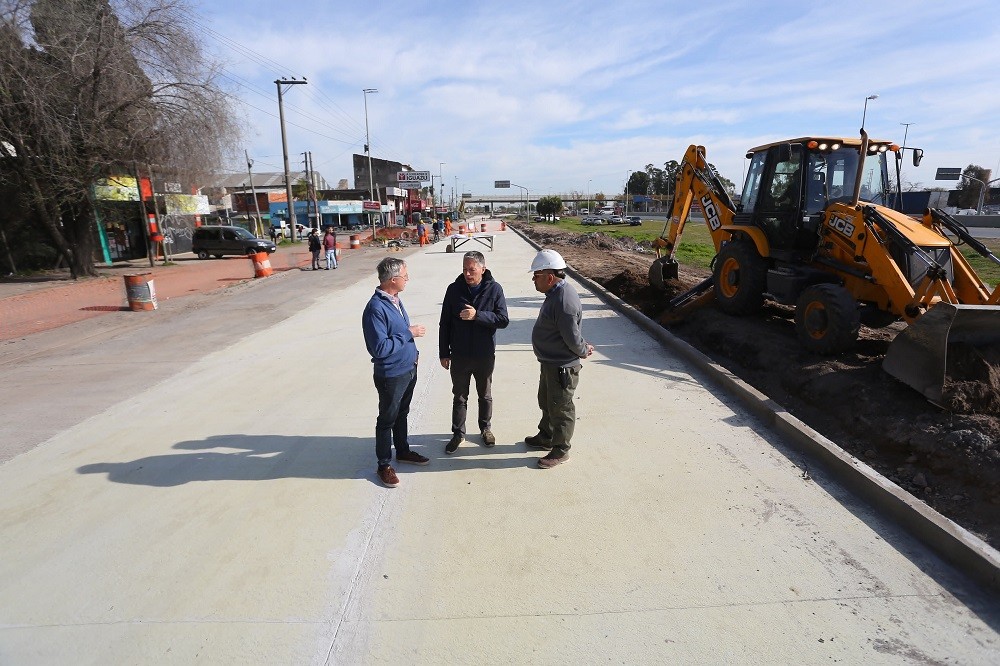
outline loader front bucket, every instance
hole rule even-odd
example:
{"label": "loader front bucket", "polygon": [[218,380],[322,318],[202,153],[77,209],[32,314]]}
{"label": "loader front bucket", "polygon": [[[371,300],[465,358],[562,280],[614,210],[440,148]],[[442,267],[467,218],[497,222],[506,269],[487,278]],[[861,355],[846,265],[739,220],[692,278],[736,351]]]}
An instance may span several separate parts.
{"label": "loader front bucket", "polygon": [[1000,306],[964,305],[938,303],[899,333],[889,347],[883,362],[883,370],[920,392],[935,404],[942,405],[945,382],[980,380],[983,368],[1000,361]]}

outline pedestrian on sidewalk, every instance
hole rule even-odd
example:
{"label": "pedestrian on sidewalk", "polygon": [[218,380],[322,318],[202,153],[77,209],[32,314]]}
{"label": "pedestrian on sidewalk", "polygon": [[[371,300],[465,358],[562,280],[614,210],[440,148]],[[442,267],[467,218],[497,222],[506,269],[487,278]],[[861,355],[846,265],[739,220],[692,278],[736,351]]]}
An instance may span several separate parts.
{"label": "pedestrian on sidewalk", "polygon": [[323,246],[325,250],[326,264],[326,270],[335,269],[337,268],[336,250],[337,242],[336,234],[332,227],[327,226],[323,240]]}
{"label": "pedestrian on sidewalk", "polygon": [[426,242],[426,228],[424,223],[421,219],[416,226],[416,233],[418,242],[420,246],[424,246]]}
{"label": "pedestrian on sidewalk", "polygon": [[546,455],[538,460],[539,467],[550,468],[568,461],[576,419],[573,398],[578,383],[582,360],[592,355],[594,348],[582,336],[582,305],[576,290],[565,281],[566,263],[558,252],[546,249],[538,252],[531,265],[535,289],[546,295],[532,331],[532,347],[540,366],[538,402],[542,415],[538,425],[538,433],[524,440],[529,449],[549,450]]}
{"label": "pedestrian on sidewalk", "polygon": [[452,437],[444,449],[447,454],[453,454],[464,439],[466,431],[466,419],[471,380],[475,378],[478,401],[478,424],[484,446],[493,447],[496,441],[491,429],[492,409],[491,384],[495,364],[496,330],[508,327],[509,319],[503,289],[486,267],[484,255],[476,250],[464,253],[462,274],[446,289],[439,324],[439,357],[442,367],[450,371],[453,392]]}
{"label": "pedestrian on sidewalk", "polygon": [[378,264],[377,271],[380,284],[366,306],[362,318],[363,332],[367,349],[374,365],[374,382],[379,398],[379,410],[376,422],[375,443],[378,477],[386,487],[399,486],[399,479],[391,465],[393,447],[395,445],[397,462],[419,465],[427,465],[430,459],[410,450],[408,439],[408,414],[417,376],[418,351],[414,339],[425,335],[425,326],[418,324],[411,325],[408,315],[398,295],[404,290],[409,279],[407,264],[403,260],[388,256]]}
{"label": "pedestrian on sidewalk", "polygon": [[316,229],[311,229],[307,237],[308,243],[308,247],[312,256],[312,270],[320,270],[320,257],[321,243]]}

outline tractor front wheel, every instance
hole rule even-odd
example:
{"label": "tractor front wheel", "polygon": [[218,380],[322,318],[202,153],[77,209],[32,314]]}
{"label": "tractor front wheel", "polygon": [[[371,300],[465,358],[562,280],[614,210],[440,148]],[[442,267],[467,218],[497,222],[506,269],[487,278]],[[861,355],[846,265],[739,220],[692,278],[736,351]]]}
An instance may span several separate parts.
{"label": "tractor front wheel", "polygon": [[765,262],[751,242],[736,240],[724,245],[716,257],[714,271],[714,284],[715,296],[722,310],[730,315],[747,315],[759,311],[763,306],[767,270]]}
{"label": "tractor front wheel", "polygon": [[816,353],[830,355],[849,351],[855,346],[860,327],[860,315],[857,302],[847,289],[841,286],[832,284],[818,284],[807,288],[802,293],[796,303],[795,320],[796,331],[801,344],[807,350]]}

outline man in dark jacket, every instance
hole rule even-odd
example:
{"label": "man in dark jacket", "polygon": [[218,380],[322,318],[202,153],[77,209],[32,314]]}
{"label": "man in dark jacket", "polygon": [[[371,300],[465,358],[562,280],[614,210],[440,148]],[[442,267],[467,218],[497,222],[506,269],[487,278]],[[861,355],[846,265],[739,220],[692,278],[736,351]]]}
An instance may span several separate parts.
{"label": "man in dark jacket", "polygon": [[484,446],[493,447],[496,441],[491,429],[492,409],[491,383],[495,362],[495,330],[508,327],[509,319],[504,294],[501,286],[486,267],[484,255],[477,251],[466,252],[463,258],[463,272],[446,290],[439,325],[439,354],[442,367],[450,371],[453,387],[452,437],[444,450],[448,455],[455,452],[465,436],[467,408],[471,379],[475,378],[478,397],[478,422]]}

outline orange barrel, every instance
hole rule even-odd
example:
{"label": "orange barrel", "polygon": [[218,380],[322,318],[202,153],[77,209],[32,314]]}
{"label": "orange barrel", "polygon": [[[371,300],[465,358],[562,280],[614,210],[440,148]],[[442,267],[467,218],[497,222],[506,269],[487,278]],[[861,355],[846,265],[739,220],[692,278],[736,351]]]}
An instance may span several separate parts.
{"label": "orange barrel", "polygon": [[154,284],[151,278],[152,273],[147,272],[138,274],[128,274],[124,275],[126,293],[129,306],[132,311],[140,311],[157,310],[157,305]]}
{"label": "orange barrel", "polygon": [[481,232],[485,233],[487,230],[486,226],[487,227],[486,223],[481,223]]}
{"label": "orange barrel", "polygon": [[249,255],[254,267],[254,278],[268,277],[274,273],[269,261],[269,254],[266,252],[258,252],[253,254]]}
{"label": "orange barrel", "polygon": [[466,225],[460,223],[459,228],[459,234],[463,234],[463,236],[466,232]]}
{"label": "orange barrel", "polygon": [[351,249],[361,249],[360,239],[360,235],[350,235],[350,245]]}

